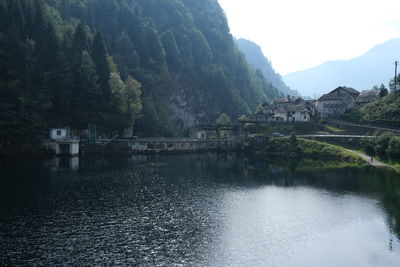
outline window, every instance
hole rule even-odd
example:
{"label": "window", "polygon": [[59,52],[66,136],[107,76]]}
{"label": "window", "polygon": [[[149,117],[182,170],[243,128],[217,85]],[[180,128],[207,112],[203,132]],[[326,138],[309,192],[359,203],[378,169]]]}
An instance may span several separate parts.
{"label": "window", "polygon": [[57,134],[56,132],[57,136],[61,136],[61,130],[57,130]]}

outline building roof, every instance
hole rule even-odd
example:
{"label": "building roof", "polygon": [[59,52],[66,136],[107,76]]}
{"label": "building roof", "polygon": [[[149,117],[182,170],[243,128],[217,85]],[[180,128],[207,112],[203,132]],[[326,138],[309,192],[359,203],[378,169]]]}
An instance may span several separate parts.
{"label": "building roof", "polygon": [[356,100],[356,102],[370,102],[374,100],[380,96],[381,90],[378,90],[374,89],[372,90],[363,90]]}
{"label": "building roof", "polygon": [[300,97],[286,97],[288,98],[283,98],[277,99],[273,102],[276,103],[290,103],[295,102],[299,100],[301,101],[304,100]]}
{"label": "building roof", "polygon": [[337,88],[331,92],[329,93],[332,93],[338,91],[343,90],[351,94],[359,94],[361,93],[353,88],[342,86]]}
{"label": "building roof", "polygon": [[349,94],[353,96],[353,98],[361,93],[356,90],[352,88],[348,87],[341,86],[343,87],[339,87],[330,92],[326,94],[325,94],[318,99],[318,101],[342,101],[346,96],[344,95]]}
{"label": "building roof", "polygon": [[279,113],[283,114],[289,112],[308,112],[309,110],[303,105],[290,105],[284,108],[280,108],[275,110],[275,113]]}
{"label": "building roof", "polygon": [[337,93],[331,93],[333,92],[326,94],[325,94],[318,99],[318,101],[341,101],[346,97]]}

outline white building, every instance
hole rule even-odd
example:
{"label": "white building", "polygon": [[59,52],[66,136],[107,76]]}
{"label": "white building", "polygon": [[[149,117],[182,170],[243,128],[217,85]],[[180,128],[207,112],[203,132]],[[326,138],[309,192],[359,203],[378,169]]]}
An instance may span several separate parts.
{"label": "white building", "polygon": [[49,130],[49,139],[44,140],[43,143],[45,148],[53,151],[57,155],[75,156],[79,155],[79,150],[80,142],[79,138],[71,135],[69,128],[65,127],[66,128],[53,128]]}

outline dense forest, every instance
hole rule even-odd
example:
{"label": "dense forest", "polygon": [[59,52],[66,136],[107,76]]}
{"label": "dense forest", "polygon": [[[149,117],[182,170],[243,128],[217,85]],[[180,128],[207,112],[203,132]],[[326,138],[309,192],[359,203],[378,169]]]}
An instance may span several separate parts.
{"label": "dense forest", "polygon": [[295,96],[299,96],[299,93],[295,90],[292,89],[288,86],[285,83],[282,79],[282,76],[275,71],[270,60],[264,55],[262,51],[260,46],[253,42],[242,38],[236,40],[239,51],[243,52],[248,62],[256,68],[260,70],[267,81],[269,82],[281,92],[287,95]]}
{"label": "dense forest", "polygon": [[96,124],[98,129],[111,130],[133,128],[136,135],[154,136],[159,135],[176,136],[188,134],[190,128],[200,122],[214,121],[223,112],[234,119],[249,112],[262,102],[279,97],[281,93],[266,80],[262,74],[247,63],[243,54],[236,49],[223,11],[216,0],[0,0],[0,150],[12,149],[21,144],[34,144],[47,133],[48,127],[69,126],[74,129],[85,129],[89,123]]}

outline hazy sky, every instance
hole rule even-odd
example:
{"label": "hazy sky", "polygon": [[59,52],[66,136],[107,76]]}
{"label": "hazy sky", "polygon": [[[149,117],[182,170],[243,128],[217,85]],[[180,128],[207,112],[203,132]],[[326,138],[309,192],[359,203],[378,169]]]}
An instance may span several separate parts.
{"label": "hazy sky", "polygon": [[227,15],[232,34],[236,37],[252,40],[261,46],[265,55],[271,60],[275,70],[282,74],[309,68],[329,60],[348,59],[362,55],[375,45],[400,36],[400,0],[218,0]]}

